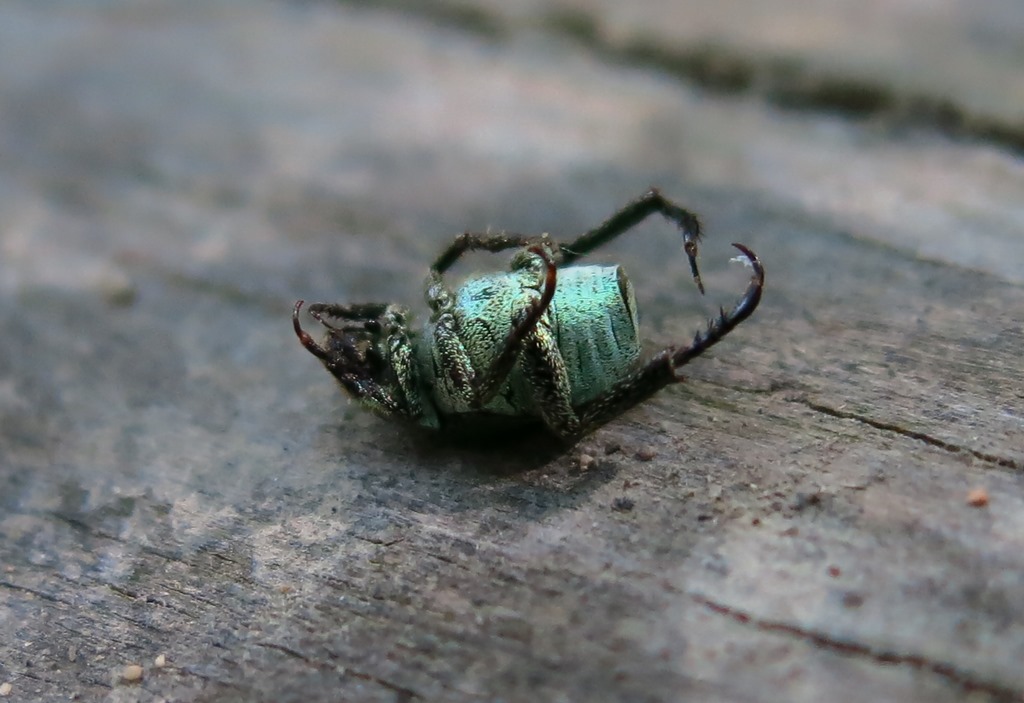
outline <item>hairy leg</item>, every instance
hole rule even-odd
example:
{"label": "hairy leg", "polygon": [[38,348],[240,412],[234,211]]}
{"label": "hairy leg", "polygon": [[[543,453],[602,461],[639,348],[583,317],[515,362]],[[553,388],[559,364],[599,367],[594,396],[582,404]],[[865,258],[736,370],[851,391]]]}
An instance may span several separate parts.
{"label": "hairy leg", "polygon": [[448,270],[465,252],[480,250],[494,253],[514,248],[523,248],[544,242],[546,238],[542,236],[534,236],[503,232],[491,233],[465,232],[457,236],[454,240],[434,262],[431,267],[431,271],[441,275]]}
{"label": "hairy leg", "polygon": [[555,434],[564,439],[569,439],[581,433],[580,419],[572,405],[572,391],[569,376],[555,338],[549,325],[543,320],[535,328],[524,342],[522,357],[523,372],[530,386],[537,409],[546,426]]}
{"label": "hairy leg", "polygon": [[704,290],[697,263],[698,243],[702,235],[698,217],[693,213],[683,208],[666,198],[656,189],[651,189],[643,195],[625,206],[598,226],[582,235],[572,242],[561,246],[562,264],[568,264],[600,247],[629,230],[654,213],[658,213],[675,224],[682,231],[684,247],[694,280],[702,294]]}
{"label": "hairy leg", "polygon": [[[510,321],[510,330],[499,351],[485,369],[474,369],[454,307],[456,294],[444,283],[441,272],[445,266],[436,265],[431,269],[427,285],[427,301],[434,311],[434,341],[439,361],[450,383],[450,392],[469,408],[477,409],[485,405],[502,388],[517,360],[523,341],[547,310],[554,295],[557,282],[557,269],[552,255],[545,244],[534,243],[514,260],[514,268],[537,268],[540,295],[528,305],[516,311]],[[486,241],[478,247],[459,244],[460,253],[468,248],[486,248],[493,245],[494,251],[519,245],[520,240],[501,236]],[[446,260],[453,247],[438,260]],[[538,242],[537,237],[529,241]]]}
{"label": "hairy leg", "polygon": [[689,345],[681,348],[670,347],[657,354],[638,370],[614,386],[606,393],[588,402],[576,410],[580,417],[580,433],[585,432],[604,423],[652,395],[666,385],[683,380],[677,370],[718,342],[753,313],[759,304],[764,284],[764,270],[757,256],[743,245],[733,244],[749,261],[753,269],[753,274],[744,294],[730,311],[721,310],[719,316],[709,321],[706,331],[697,333]]}

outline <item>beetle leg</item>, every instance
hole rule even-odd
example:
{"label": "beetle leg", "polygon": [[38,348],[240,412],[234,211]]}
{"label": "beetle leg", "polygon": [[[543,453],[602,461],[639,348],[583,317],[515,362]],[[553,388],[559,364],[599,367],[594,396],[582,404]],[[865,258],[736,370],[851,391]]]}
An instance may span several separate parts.
{"label": "beetle leg", "polygon": [[581,434],[580,420],[571,403],[572,391],[568,373],[556,340],[546,320],[538,323],[525,341],[522,356],[522,367],[524,375],[530,385],[537,411],[548,428],[555,434],[565,439]]}
{"label": "beetle leg", "polygon": [[673,374],[677,380],[683,380],[674,371],[706,351],[724,337],[743,321],[749,317],[759,305],[765,279],[763,266],[754,252],[744,245],[737,243],[732,243],[746,258],[754,271],[745,293],[728,313],[722,307],[717,318],[709,321],[707,332],[698,332],[690,345],[674,352],[672,356]]}
{"label": "beetle leg", "polygon": [[677,370],[706,351],[752,314],[759,304],[764,284],[764,270],[756,254],[742,244],[733,244],[747,258],[754,271],[745,293],[728,313],[723,308],[718,316],[710,320],[706,331],[697,333],[690,345],[682,348],[670,347],[657,354],[638,370],[615,385],[604,394],[588,402],[576,410],[581,418],[580,431],[585,432],[605,422],[651,396],[666,385],[683,380]]}
{"label": "beetle leg", "polygon": [[432,309],[435,321],[444,313],[450,312],[454,302],[454,291],[445,283],[443,275],[466,251],[479,250],[497,252],[513,248],[524,247],[534,244],[546,243],[549,247],[554,246],[546,236],[532,236],[502,232],[498,234],[465,232],[458,236],[431,265],[426,282],[425,289],[426,303]]}
{"label": "beetle leg", "polygon": [[389,305],[383,316],[383,330],[386,334],[386,353],[387,365],[394,380],[392,394],[401,397],[402,414],[414,419],[423,421],[424,413],[424,396],[419,378],[415,352],[407,328],[405,311],[397,306]]}
{"label": "beetle leg", "polygon": [[699,219],[696,215],[662,196],[658,190],[652,188],[640,197],[625,206],[595,228],[585,233],[569,244],[561,246],[563,266],[607,243],[635,226],[652,214],[658,213],[675,224],[682,231],[684,250],[687,256],[693,278],[699,290],[703,295],[704,289],[697,263],[698,243],[702,235]]}
{"label": "beetle leg", "polygon": [[[372,332],[380,330],[381,318],[391,306],[379,303],[348,305],[317,303],[309,306],[306,311],[327,329],[351,331],[358,330],[364,330]],[[355,324],[346,324],[339,327],[328,322],[325,318],[344,321],[351,321]]]}
{"label": "beetle leg", "polygon": [[478,408],[494,397],[506,380],[517,360],[525,338],[537,327],[538,322],[548,309],[556,289],[557,268],[546,246],[540,244],[529,247],[528,251],[542,259],[544,267],[541,296],[528,307],[521,310],[513,321],[513,326],[500,353],[495,357],[486,371],[473,381],[473,405]]}
{"label": "beetle leg", "polygon": [[298,300],[294,305],[292,318],[294,331],[299,340],[308,351],[325,362],[330,358],[329,352],[318,344],[311,335],[310,335],[302,328],[299,316],[301,309],[304,304],[305,300]]}
{"label": "beetle leg", "polygon": [[491,252],[497,252],[514,248],[522,248],[545,241],[547,236],[526,235],[502,232],[498,233],[486,233],[464,232],[456,236],[452,243],[435,261],[431,267],[431,272],[441,274],[445,272],[467,251],[480,250]]}
{"label": "beetle leg", "polygon": [[511,322],[511,329],[503,341],[500,349],[484,370],[474,368],[469,352],[465,346],[458,318],[452,309],[454,305],[454,294],[444,283],[438,271],[433,269],[428,277],[427,294],[428,302],[435,311],[434,323],[434,339],[448,392],[454,397],[460,398],[467,410],[481,408],[501,389],[518,359],[523,340],[530,334],[547,310],[555,293],[557,278],[557,268],[553,256],[545,244],[535,244],[524,251],[529,255],[520,265],[525,267],[536,266],[536,256],[540,259],[540,295],[530,304],[517,312]]}
{"label": "beetle leg", "polygon": [[317,303],[309,305],[308,312],[320,321],[324,316],[340,320],[363,320],[380,317],[392,306],[384,303],[369,303],[348,305],[321,303]]}

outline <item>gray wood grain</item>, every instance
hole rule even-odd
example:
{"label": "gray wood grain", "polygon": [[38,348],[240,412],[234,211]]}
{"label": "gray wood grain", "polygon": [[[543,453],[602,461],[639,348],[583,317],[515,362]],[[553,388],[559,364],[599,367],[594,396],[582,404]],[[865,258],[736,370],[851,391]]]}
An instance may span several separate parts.
{"label": "gray wood grain", "polygon": [[[11,700],[410,700],[1009,701],[1024,698],[1024,383],[1022,377],[1024,161],[998,139],[952,140],[940,130],[779,106],[754,89],[725,96],[644,63],[613,59],[530,3],[428,12],[393,3],[378,11],[350,3],[217,0],[213,2],[9,2],[0,9],[0,681]],[[676,386],[567,449],[537,434],[516,434],[499,447],[464,446],[390,425],[354,409],[289,331],[293,300],[398,300],[423,313],[421,282],[427,263],[459,230],[494,228],[574,236],[653,184],[704,216],[707,299],[695,295],[676,237],[663,222],[644,226],[600,255],[625,264],[636,286],[650,349],[685,340],[745,285],[728,242],[743,241],[759,252],[769,273],[763,308]],[[986,40],[971,28],[1023,21],[1016,4],[956,5],[972,22],[939,32],[955,54]],[[673,34],[672,23],[608,12],[592,16],[608,37],[627,36],[640,20],[687,47],[708,38]],[[873,45],[840,36],[836,65],[802,54],[803,66],[845,75]],[[902,95],[927,63],[918,38],[888,60],[906,70],[890,86]],[[722,44],[766,55],[741,27]],[[508,259],[479,255],[460,271],[502,268]],[[998,97],[1003,85],[974,79],[959,88]],[[986,489],[988,506],[968,505],[970,490]],[[123,678],[129,664],[142,665],[140,681]]]}

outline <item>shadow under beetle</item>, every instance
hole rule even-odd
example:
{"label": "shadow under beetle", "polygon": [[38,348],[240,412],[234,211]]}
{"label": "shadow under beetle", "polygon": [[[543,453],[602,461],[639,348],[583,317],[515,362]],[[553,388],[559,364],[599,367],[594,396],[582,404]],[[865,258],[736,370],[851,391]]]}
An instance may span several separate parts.
{"label": "shadow under beetle", "polygon": [[[532,418],[541,420],[554,434],[570,440],[610,420],[667,385],[683,380],[677,370],[715,344],[756,310],[764,284],[764,269],[755,254],[742,244],[735,244],[754,270],[746,291],[730,311],[723,310],[685,346],[669,346],[642,365],[634,292],[621,265],[566,266],[634,227],[650,214],[659,213],[679,227],[694,280],[703,294],[696,256],[701,233],[698,217],[651,190],[572,242],[561,246],[548,237],[464,232],[432,263],[426,283],[426,300],[432,312],[420,335],[409,331],[406,310],[398,305],[381,303],[346,305],[317,303],[307,310],[325,329],[324,341],[318,344],[300,325],[301,299],[293,306],[293,328],[303,346],[318,358],[350,395],[380,416],[405,418],[433,430],[474,420]],[[508,272],[479,275],[453,290],[444,281],[443,274],[468,250],[497,251],[519,247]]]}

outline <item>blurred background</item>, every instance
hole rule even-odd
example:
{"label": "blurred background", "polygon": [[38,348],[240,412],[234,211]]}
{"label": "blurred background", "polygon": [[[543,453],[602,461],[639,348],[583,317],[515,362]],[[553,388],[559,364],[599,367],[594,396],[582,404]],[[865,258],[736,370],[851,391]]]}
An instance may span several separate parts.
{"label": "blurred background", "polygon": [[[951,700],[1017,700],[1023,690],[1024,427],[1020,356],[1024,272],[1024,3],[1014,0],[462,1],[338,0],[5,0],[0,9],[0,605],[0,693],[21,700],[334,700],[675,700]],[[759,252],[769,274],[763,308],[693,370],[691,383],[664,393],[569,450],[525,438],[499,453],[448,447],[355,410],[289,330],[293,301],[397,301],[422,316],[425,267],[459,231],[492,229],[576,237],[652,186],[703,217],[706,298],[695,293],[675,231],[656,217],[595,256],[625,265],[636,287],[649,348],[683,342],[742,291],[749,273],[730,261],[737,240]],[[962,514],[964,493],[980,484],[1002,499],[984,519]],[[508,256],[472,255],[457,273],[505,268]],[[123,666],[138,663],[144,678],[125,677]]]}

